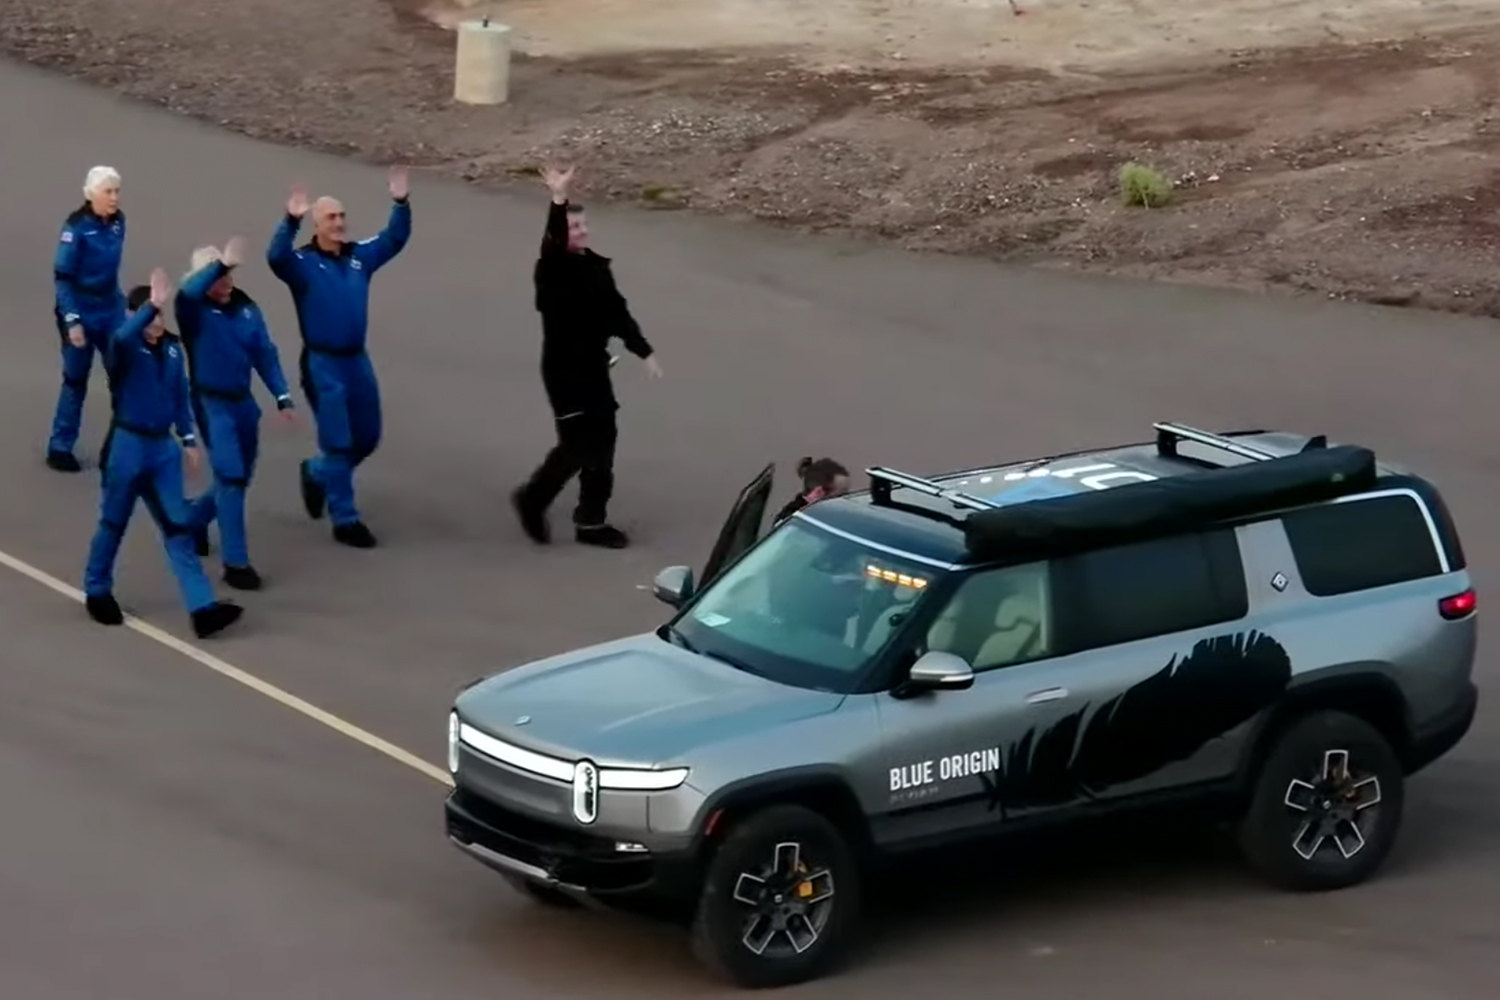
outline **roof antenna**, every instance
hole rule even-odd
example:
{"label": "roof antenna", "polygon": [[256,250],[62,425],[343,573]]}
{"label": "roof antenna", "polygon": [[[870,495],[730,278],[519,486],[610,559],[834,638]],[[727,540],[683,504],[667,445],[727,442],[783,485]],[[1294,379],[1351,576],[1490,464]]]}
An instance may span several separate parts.
{"label": "roof antenna", "polygon": [[1300,452],[1306,452],[1319,449],[1326,449],[1328,446],[1327,436],[1323,433],[1312,437],[1305,443]]}

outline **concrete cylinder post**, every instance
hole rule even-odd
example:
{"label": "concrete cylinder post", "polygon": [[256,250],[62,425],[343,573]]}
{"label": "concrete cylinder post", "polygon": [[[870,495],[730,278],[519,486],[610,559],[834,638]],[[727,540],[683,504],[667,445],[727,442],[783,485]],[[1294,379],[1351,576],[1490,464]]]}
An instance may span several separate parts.
{"label": "concrete cylinder post", "polygon": [[508,99],[511,28],[495,23],[487,17],[481,20],[464,22],[458,26],[454,87],[454,98],[457,102],[479,105],[493,105],[505,103]]}

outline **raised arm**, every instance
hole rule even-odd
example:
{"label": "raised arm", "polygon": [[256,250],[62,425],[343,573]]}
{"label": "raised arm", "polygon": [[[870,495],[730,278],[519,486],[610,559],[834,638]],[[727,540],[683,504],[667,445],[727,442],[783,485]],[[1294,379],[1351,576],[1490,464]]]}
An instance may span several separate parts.
{"label": "raised arm", "polygon": [[76,280],[79,254],[79,237],[70,220],[63,224],[54,258],[54,283],[57,309],[62,316],[64,328],[72,328],[80,322],[79,308],[76,301],[74,284]]}
{"label": "raised arm", "polygon": [[411,234],[411,207],[408,199],[404,197],[393,202],[385,229],[375,236],[359,242],[355,245],[355,250],[368,272],[373,274],[392,260],[406,246]]}
{"label": "raised arm", "polygon": [[411,213],[408,176],[405,167],[391,167],[389,178],[389,190],[393,202],[385,229],[375,236],[355,243],[355,253],[368,273],[372,274],[391,261],[405,247],[411,236]]}
{"label": "raised arm", "polygon": [[301,277],[298,269],[294,241],[302,219],[310,207],[306,190],[300,185],[295,185],[287,203],[286,212],[275,230],[267,250],[267,263],[274,275],[295,290],[300,285]]}
{"label": "raised arm", "polygon": [[153,302],[147,302],[129,316],[111,335],[111,348],[115,350],[127,349],[144,342],[144,332],[161,311]]}
{"label": "raised arm", "polygon": [[205,298],[209,289],[229,271],[231,267],[220,259],[212,261],[191,274],[183,282],[175,295],[178,302],[186,301],[195,303]]}
{"label": "raised arm", "polygon": [[545,167],[542,173],[543,179],[552,194],[540,252],[543,257],[567,251],[567,218],[568,196],[575,168],[571,166],[564,171],[553,167]]}
{"label": "raised arm", "polygon": [[201,318],[207,291],[228,269],[219,261],[213,261],[188,276],[175,294],[173,311],[178,333],[190,353],[196,345],[201,328]]}

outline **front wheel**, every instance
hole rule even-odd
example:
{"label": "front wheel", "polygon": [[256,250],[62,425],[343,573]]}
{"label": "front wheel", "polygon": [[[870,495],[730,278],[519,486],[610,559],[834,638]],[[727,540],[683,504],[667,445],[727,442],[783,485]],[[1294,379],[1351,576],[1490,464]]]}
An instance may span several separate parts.
{"label": "front wheel", "polygon": [[699,960],[740,986],[755,988],[786,986],[814,979],[826,973],[842,954],[854,930],[860,905],[860,876],[853,852],[834,825],[821,815],[800,806],[772,806],[733,825],[707,867],[693,928],[693,949]]}
{"label": "front wheel", "polygon": [[1363,882],[1379,868],[1392,847],[1401,823],[1404,794],[1404,771],[1390,743],[1370,724],[1347,713],[1324,711],[1301,718],[1279,735],[1260,769],[1250,806],[1240,824],[1240,847],[1253,866],[1274,883],[1293,890],[1333,890]]}

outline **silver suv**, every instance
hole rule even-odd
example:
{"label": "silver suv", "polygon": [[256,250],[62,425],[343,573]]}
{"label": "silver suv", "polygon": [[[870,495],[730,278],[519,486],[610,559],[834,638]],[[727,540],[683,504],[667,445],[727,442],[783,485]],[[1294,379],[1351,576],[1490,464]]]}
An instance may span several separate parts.
{"label": "silver suv", "polygon": [[905,852],[1171,799],[1229,806],[1245,857],[1271,880],[1296,890],[1341,888],[1370,877],[1390,850],[1401,820],[1404,779],[1449,750],[1468,732],[1475,710],[1476,599],[1453,522],[1433,485],[1358,448],[1279,431],[1210,432],[1158,423],[1155,441],[923,479],[877,467],[868,491],[814,504],[759,539],[773,475],[770,466],[742,493],[696,585],[688,567],[662,570],[653,589],[677,614],[656,631],[556,656],[477,681],[459,694],[449,721],[447,832],[453,843],[539,899],[690,902],[695,952],[742,986],[786,985],[823,974],[852,938],[871,865]]}

